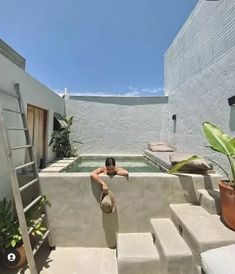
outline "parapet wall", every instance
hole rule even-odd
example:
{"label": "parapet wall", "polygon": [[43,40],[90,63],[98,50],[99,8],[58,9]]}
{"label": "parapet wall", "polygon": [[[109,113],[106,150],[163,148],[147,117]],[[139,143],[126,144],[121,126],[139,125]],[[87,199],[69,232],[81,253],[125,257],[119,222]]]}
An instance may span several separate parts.
{"label": "parapet wall", "polygon": [[109,154],[114,153],[118,154],[123,153],[142,153],[148,142],[153,141],[161,140],[161,128],[164,127],[163,118],[168,101],[168,97],[112,97],[80,96],[72,96],[65,100],[67,115],[74,116],[74,121],[72,129],[72,138],[83,142],[79,149],[79,153],[90,153],[94,154],[99,153]]}

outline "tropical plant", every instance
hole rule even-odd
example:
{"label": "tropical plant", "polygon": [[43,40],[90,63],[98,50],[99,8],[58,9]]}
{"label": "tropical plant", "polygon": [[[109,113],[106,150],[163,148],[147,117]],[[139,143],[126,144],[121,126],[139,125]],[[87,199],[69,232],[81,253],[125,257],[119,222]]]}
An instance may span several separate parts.
{"label": "tropical plant", "polygon": [[[22,244],[22,234],[19,225],[18,219],[14,216],[12,202],[4,198],[0,203],[0,248],[4,248],[17,247]],[[40,217],[42,212],[45,208],[46,205],[51,206],[45,195],[40,199],[40,201],[27,211],[25,215],[26,219],[27,227],[30,228],[30,233],[34,238],[37,234],[40,237],[42,237],[46,229],[43,225],[43,221],[41,217]]]}
{"label": "tropical plant", "polygon": [[52,149],[56,154],[57,158],[69,157],[73,157],[77,156],[77,149],[75,144],[73,143],[83,143],[81,142],[72,140],[71,142],[70,137],[70,132],[71,134],[70,128],[73,122],[73,116],[69,117],[62,116],[62,118],[66,126],[58,130],[53,131],[49,145],[50,147],[52,144]]}
{"label": "tropical plant", "polygon": [[179,171],[182,167],[191,162],[194,160],[198,159],[200,157],[196,155],[192,155],[192,156],[186,159],[181,161],[175,165],[170,168],[169,171],[171,173],[173,173]]}
{"label": "tropical plant", "polygon": [[235,189],[235,164],[234,160],[235,154],[235,138],[227,135],[220,129],[214,125],[208,122],[204,122],[203,124],[203,128],[207,139],[210,145],[209,147],[213,150],[223,154],[227,156],[231,170],[232,177],[232,181],[229,177],[228,184],[231,186]]}

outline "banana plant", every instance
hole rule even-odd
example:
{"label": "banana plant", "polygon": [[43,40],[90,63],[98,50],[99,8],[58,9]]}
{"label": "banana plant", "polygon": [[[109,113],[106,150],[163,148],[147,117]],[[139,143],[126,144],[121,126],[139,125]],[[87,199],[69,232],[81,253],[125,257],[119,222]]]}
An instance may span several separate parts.
{"label": "banana plant", "polygon": [[181,161],[169,169],[169,172],[172,173],[179,171],[182,167],[194,160],[198,159],[200,157],[196,155],[192,155],[192,156],[186,159]]}
{"label": "banana plant", "polygon": [[208,142],[210,145],[209,147],[213,150],[223,154],[227,156],[231,170],[232,175],[233,179],[229,180],[229,184],[234,188],[235,188],[235,164],[234,160],[235,154],[235,138],[227,135],[220,129],[211,123],[209,122],[205,122],[201,125],[203,125],[204,132]]}
{"label": "banana plant", "polygon": [[50,147],[52,144],[52,149],[56,154],[57,158],[70,157],[76,157],[77,155],[77,149],[74,143],[78,143],[82,144],[82,142],[73,140],[70,140],[70,133],[71,133],[70,129],[72,125],[73,121],[73,116],[69,117],[62,116],[62,118],[66,126],[58,130],[53,131],[49,145]]}

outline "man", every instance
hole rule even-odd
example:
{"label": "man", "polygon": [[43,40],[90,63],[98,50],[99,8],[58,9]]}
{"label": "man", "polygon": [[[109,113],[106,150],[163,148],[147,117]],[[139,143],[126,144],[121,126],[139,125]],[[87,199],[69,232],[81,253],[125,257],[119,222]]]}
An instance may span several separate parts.
{"label": "man", "polygon": [[116,163],[114,158],[112,157],[108,157],[105,162],[105,166],[103,167],[98,168],[91,173],[91,179],[95,181],[100,184],[102,191],[104,194],[108,194],[108,187],[105,181],[101,178],[100,178],[99,174],[106,174],[110,176],[118,175],[123,176],[128,176],[128,171],[125,169],[118,167],[116,167]]}

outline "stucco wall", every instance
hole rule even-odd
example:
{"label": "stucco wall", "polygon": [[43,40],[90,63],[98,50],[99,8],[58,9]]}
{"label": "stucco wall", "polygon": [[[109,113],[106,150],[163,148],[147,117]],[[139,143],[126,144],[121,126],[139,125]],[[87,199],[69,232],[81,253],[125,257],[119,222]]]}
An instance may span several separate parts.
{"label": "stucco wall", "polygon": [[[235,95],[234,91],[235,81],[235,1],[226,0],[214,1],[199,1],[196,7],[166,53],[165,58],[165,86],[166,92],[169,96],[169,100],[167,108],[168,112],[165,118],[165,122],[168,126],[161,128],[163,135],[167,136],[171,144],[175,146],[179,151],[189,152],[206,155],[218,161],[224,166],[228,166],[227,160],[223,155],[221,157],[204,146],[208,144],[204,136],[202,125],[202,121],[209,121],[224,129],[227,134],[235,135],[235,107],[228,106],[228,98]],[[171,118],[174,113],[177,117],[175,124]]]}
{"label": "stucco wall", "polygon": [[67,115],[74,115],[74,122],[72,130],[73,139],[84,142],[79,147],[79,153],[85,153],[141,153],[149,141],[155,141],[161,139],[161,127],[165,127],[162,123],[168,98],[166,97],[93,97],[71,96],[70,98],[65,100]]}
{"label": "stucco wall", "polygon": [[[48,126],[47,130],[48,136],[48,143],[53,129],[53,118],[54,112],[57,112],[63,114],[65,113],[65,109],[64,100],[52,91],[42,84],[33,78],[23,70],[7,59],[4,56],[0,55],[0,89],[8,91],[8,92],[15,93],[14,87],[14,83],[20,83],[21,94],[23,98],[25,106],[25,111],[27,108],[27,104],[31,104],[44,109],[48,111]],[[0,135],[0,153],[1,157],[0,176],[0,199],[5,196],[10,196],[10,190],[8,170],[6,164],[5,155],[3,149],[3,145],[2,138]],[[6,121],[8,126],[14,126],[19,127],[19,123],[20,119],[14,114],[5,114]],[[16,110],[17,105],[15,101],[4,95],[0,95],[0,100],[3,105]],[[22,145],[22,135],[16,132],[10,135],[10,139],[13,145]],[[24,158],[24,152],[17,151],[18,157],[14,157],[16,164],[19,164]],[[54,154],[49,146],[47,156],[47,161],[54,159]]]}

